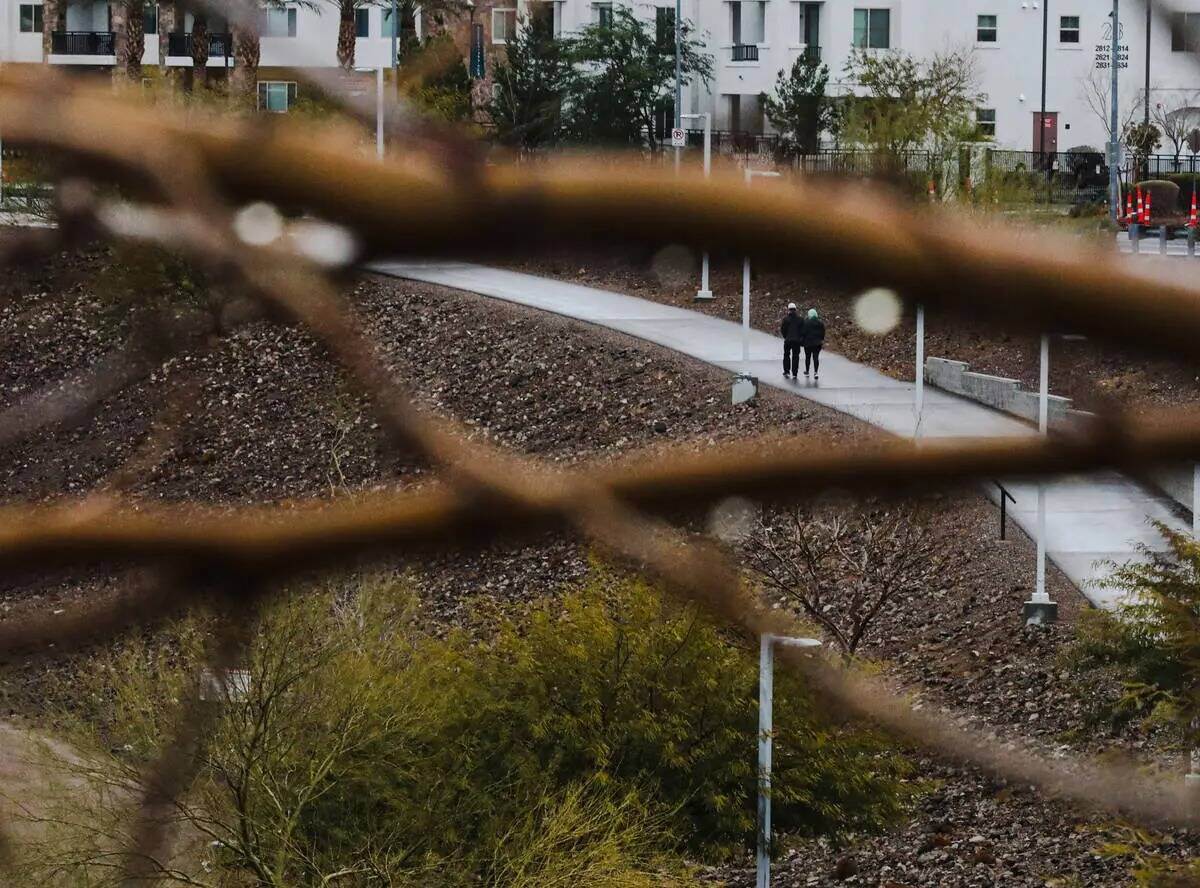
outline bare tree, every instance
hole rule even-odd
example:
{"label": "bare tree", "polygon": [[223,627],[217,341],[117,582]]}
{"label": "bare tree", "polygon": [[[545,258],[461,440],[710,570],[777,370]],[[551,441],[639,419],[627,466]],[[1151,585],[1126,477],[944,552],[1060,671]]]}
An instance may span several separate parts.
{"label": "bare tree", "polygon": [[[1107,136],[1107,141],[1111,141],[1113,136],[1111,122],[1111,85],[1109,73],[1101,69],[1093,68],[1088,77],[1082,82],[1080,96],[1085,105],[1101,122]],[[1128,132],[1141,105],[1140,91],[1126,99],[1125,107],[1118,112],[1118,133],[1123,134]]]}
{"label": "bare tree", "polygon": [[931,558],[941,541],[919,508],[871,506],[856,509],[811,511],[795,508],[764,514],[745,546],[746,564],[771,588],[795,604],[828,635],[847,659],[853,657],[877,618],[897,596],[917,590],[929,581],[934,569]]}
{"label": "bare tree", "polygon": [[1182,96],[1174,96],[1166,102],[1156,102],[1151,108],[1151,120],[1159,130],[1164,138],[1172,144],[1174,167],[1178,171],[1180,156],[1187,142],[1189,133],[1200,124],[1200,97],[1195,93]]}

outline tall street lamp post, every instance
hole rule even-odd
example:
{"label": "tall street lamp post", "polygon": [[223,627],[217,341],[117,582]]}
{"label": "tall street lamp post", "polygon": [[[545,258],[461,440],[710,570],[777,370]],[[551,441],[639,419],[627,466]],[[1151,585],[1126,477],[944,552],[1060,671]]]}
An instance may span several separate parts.
{"label": "tall street lamp post", "polygon": [[1119,36],[1119,0],[1113,0],[1110,57],[1110,123],[1109,168],[1111,216],[1114,223],[1119,222],[1121,201],[1119,171],[1120,158],[1118,98]]}
{"label": "tall street lamp post", "polygon": [[[681,114],[679,119],[703,119],[704,123],[703,150],[703,166],[705,178],[708,179],[711,173],[711,129],[712,115],[708,112],[696,114]],[[705,250],[702,257],[701,285],[694,298],[698,301],[712,300],[713,296],[709,283],[709,252]]]}
{"label": "tall street lamp post", "polygon": [[[743,264],[742,322],[742,362],[749,362],[750,305],[750,284],[751,278],[749,257],[745,256]],[[780,173],[776,171],[751,170],[748,166],[745,170],[745,180],[748,187],[753,177],[780,177]]]}
{"label": "tall street lamp post", "polygon": [[1045,154],[1045,136],[1047,127],[1046,110],[1048,27],[1050,0],[1043,0],[1042,45],[1039,130],[1039,160],[1047,178],[1047,204],[1051,203],[1053,195],[1053,173],[1052,164],[1047,166]]}
{"label": "tall street lamp post", "polygon": [[757,825],[756,888],[769,888],[770,874],[771,808],[770,790],[773,744],[773,670],[775,645],[803,648],[820,647],[821,641],[810,638],[801,638],[763,634],[760,639],[758,760],[759,782]]}

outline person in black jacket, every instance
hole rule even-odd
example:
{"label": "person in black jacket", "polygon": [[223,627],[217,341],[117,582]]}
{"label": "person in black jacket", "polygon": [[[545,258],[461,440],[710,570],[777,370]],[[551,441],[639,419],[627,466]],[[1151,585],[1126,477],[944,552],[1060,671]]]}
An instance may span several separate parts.
{"label": "person in black jacket", "polygon": [[809,376],[810,363],[813,371],[814,379],[819,379],[819,355],[825,339],[825,326],[823,320],[819,317],[816,308],[811,308],[803,321],[802,334],[802,342],[804,350],[805,366],[804,375]]}
{"label": "person in black jacket", "polygon": [[789,303],[787,313],[782,320],[780,329],[784,342],[783,373],[785,377],[797,378],[805,323],[803,318],[797,313],[797,307],[795,303]]}

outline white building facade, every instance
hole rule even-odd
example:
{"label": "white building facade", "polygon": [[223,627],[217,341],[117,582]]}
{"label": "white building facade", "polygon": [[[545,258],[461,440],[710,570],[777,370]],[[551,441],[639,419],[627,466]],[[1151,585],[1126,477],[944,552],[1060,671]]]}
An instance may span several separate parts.
{"label": "white building facade", "polygon": [[[837,94],[855,90],[844,69],[855,47],[871,52],[901,51],[919,57],[945,49],[971,49],[977,62],[980,124],[1003,147],[1037,151],[1041,104],[1043,17],[1047,12],[1045,151],[1088,145],[1102,149],[1108,138],[1109,52],[1112,2],[1104,0],[683,0],[683,18],[692,24],[714,62],[710,84],[689,84],[684,92],[684,111],[713,113],[715,129],[751,133],[771,131],[762,114],[760,96],[773,90],[777,75],[804,53],[817,57],[830,69],[830,91]],[[115,64],[112,12],[104,0],[66,4],[65,29],[51,36],[49,56],[44,51],[40,2],[0,0],[0,62],[37,63],[104,68]],[[1150,34],[1150,101],[1152,109],[1200,115],[1200,0],[1176,0],[1177,13],[1156,15]],[[331,4],[313,9],[293,6],[267,12],[259,65],[268,78],[274,68],[336,65],[337,11]],[[472,42],[483,45],[488,71],[517,22],[536,7],[553,12],[556,31],[565,35],[604,18],[617,0],[495,0],[475,7],[461,29],[464,54]],[[1119,28],[1120,120],[1141,120],[1147,51],[1144,5],[1123,0]],[[366,6],[359,11],[356,64],[367,67],[389,64],[391,19],[386,6]],[[189,17],[166,40],[157,35],[157,14],[147,14],[145,66],[190,67]],[[232,65],[222,23],[210,19],[210,69]],[[632,1],[634,14],[649,20],[672,21],[674,3]]]}

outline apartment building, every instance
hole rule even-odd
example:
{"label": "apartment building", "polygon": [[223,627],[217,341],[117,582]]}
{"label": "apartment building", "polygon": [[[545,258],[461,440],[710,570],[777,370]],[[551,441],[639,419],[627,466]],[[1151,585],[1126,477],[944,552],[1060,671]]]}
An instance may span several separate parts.
{"label": "apartment building", "polygon": [[[714,76],[708,84],[687,84],[683,102],[687,112],[712,112],[716,129],[755,133],[770,132],[759,96],[772,90],[777,76],[803,54],[819,59],[831,69],[831,91],[844,94],[855,89],[844,68],[855,48],[873,52],[897,50],[920,56],[948,48],[971,48],[976,60],[981,101],[976,115],[982,129],[1006,147],[1036,151],[1043,137],[1046,150],[1106,143],[1112,4],[1104,0],[683,0],[683,17],[692,23],[714,61]],[[44,39],[41,5],[37,0],[0,0],[0,62],[43,63],[103,71],[116,63],[112,6],[103,0],[67,3],[61,28]],[[474,5],[450,29],[464,54],[483,70],[479,90],[484,93],[492,66],[522,19],[536,13],[552,16],[556,33],[568,34],[610,16],[614,2],[626,2],[638,16],[670,28],[675,4],[661,0],[490,0]],[[298,89],[282,72],[291,67],[336,65],[337,12],[332,3],[314,8],[289,5],[265,11],[260,67],[260,100],[271,110],[285,110]],[[1154,17],[1149,42],[1151,106],[1200,122],[1200,0],[1175,0],[1175,12]],[[1121,118],[1140,118],[1148,49],[1143,5],[1125,0],[1118,26]],[[159,33],[160,7],[147,6],[145,66],[190,67],[190,15]],[[367,67],[389,64],[392,26],[388,6],[364,5],[358,12],[357,65]],[[210,71],[219,78],[234,64],[222,22],[210,19]],[[1046,116],[1041,118],[1042,34],[1047,1]]]}

